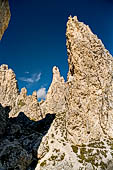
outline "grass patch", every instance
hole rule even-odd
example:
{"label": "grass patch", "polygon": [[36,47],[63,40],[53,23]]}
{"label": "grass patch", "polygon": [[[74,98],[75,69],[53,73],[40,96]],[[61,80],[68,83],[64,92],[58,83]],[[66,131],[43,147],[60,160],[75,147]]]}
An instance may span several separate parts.
{"label": "grass patch", "polygon": [[46,160],[45,160],[39,165],[42,167],[46,166]]}
{"label": "grass patch", "polygon": [[19,107],[23,107],[25,104],[21,99],[18,103]]}

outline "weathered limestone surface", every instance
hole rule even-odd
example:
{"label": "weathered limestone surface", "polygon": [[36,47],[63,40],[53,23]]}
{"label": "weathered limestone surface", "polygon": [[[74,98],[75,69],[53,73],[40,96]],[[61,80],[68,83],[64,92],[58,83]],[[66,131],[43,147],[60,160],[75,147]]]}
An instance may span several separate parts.
{"label": "weathered limestone surface", "polygon": [[37,165],[36,170],[51,170],[55,169],[60,170],[62,169],[67,170],[75,170],[81,166],[80,162],[78,161],[77,157],[67,139],[66,121],[66,112],[60,112],[56,114],[56,117],[51,126],[47,134],[43,139],[41,143],[38,151],[38,155],[39,161]]}
{"label": "weathered limestone surface", "polygon": [[19,93],[17,82],[15,74],[12,69],[8,69],[8,66],[4,64],[0,66],[0,103],[4,106],[10,106],[14,107],[14,104],[16,100]]}
{"label": "weathered limestone surface", "polygon": [[[67,30],[66,34],[67,40],[67,44],[68,60],[69,66],[68,79],[67,83],[68,83],[69,94],[68,99],[69,109],[67,113],[67,127],[71,138],[74,143],[85,143],[93,139],[99,139],[105,135],[113,138],[113,59],[109,52],[105,48],[100,39],[96,38],[98,37],[92,33],[89,27],[82,23],[77,21],[77,17],[69,17],[67,24]],[[70,78],[72,79],[70,82]]]}
{"label": "weathered limestone surface", "polygon": [[11,14],[10,15],[10,10],[8,0],[0,0],[0,40],[1,40],[5,30],[7,29],[9,22]]}
{"label": "weathered limestone surface", "polygon": [[10,117],[16,117],[19,113],[20,112],[24,112],[26,116],[30,118],[32,120],[39,120],[43,118],[42,113],[40,106],[40,105],[37,100],[37,94],[35,90],[33,93],[33,94],[28,96],[27,94],[27,90],[26,88],[22,88],[21,91],[16,100],[14,110],[13,108],[9,114]]}
{"label": "weathered limestone surface", "polygon": [[59,70],[56,66],[54,67],[53,68],[53,79],[48,91],[45,102],[44,101],[41,105],[41,107],[43,114],[46,113],[54,113],[63,112],[67,110],[67,106],[66,102],[67,104],[66,97],[67,93],[66,84],[64,81],[64,78],[60,76],[60,74]]}

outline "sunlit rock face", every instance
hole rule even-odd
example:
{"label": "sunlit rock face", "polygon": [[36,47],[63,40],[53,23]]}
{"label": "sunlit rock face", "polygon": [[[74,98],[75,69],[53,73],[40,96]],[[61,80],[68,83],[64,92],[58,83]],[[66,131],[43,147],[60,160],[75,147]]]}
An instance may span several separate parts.
{"label": "sunlit rock face", "polygon": [[61,77],[60,72],[58,68],[59,67],[54,66],[53,69],[53,77],[52,82],[47,93],[46,99],[44,103],[41,104],[41,106],[43,113],[55,113],[57,114],[59,112],[63,112],[67,110],[66,98],[67,92],[66,88],[66,84],[63,77]]}
{"label": "sunlit rock face", "polygon": [[93,139],[99,139],[105,135],[113,138],[113,78],[112,80],[113,74],[113,59],[109,52],[105,48],[100,39],[98,39],[96,35],[93,34],[89,27],[83,23],[78,21],[76,17],[69,17],[67,24],[67,29],[66,33],[67,41],[66,46],[67,44],[68,62],[69,64],[68,81],[67,80],[69,92],[68,101],[69,109],[67,113],[67,126],[69,133],[69,137],[74,143],[78,144],[82,143],[86,143]]}
{"label": "sunlit rock face", "polygon": [[11,16],[10,11],[8,0],[0,0],[0,40],[1,40],[4,33],[8,26],[10,19]]}
{"label": "sunlit rock face", "polygon": [[16,100],[19,93],[19,91],[17,83],[16,76],[13,70],[8,68],[8,65],[2,64],[0,67],[0,103],[4,106],[10,106],[14,107],[14,104]]}

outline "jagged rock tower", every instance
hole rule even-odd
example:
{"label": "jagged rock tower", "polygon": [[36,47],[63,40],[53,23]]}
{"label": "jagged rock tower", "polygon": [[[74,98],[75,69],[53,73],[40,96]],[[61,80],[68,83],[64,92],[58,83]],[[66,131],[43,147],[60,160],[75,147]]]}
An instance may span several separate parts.
{"label": "jagged rock tower", "polygon": [[45,102],[42,103],[41,106],[43,113],[43,114],[46,113],[56,113],[61,112],[61,113],[65,111],[65,113],[67,109],[66,104],[66,84],[63,77],[60,76],[60,73],[58,67],[54,66],[56,67],[53,67],[53,79],[48,91],[47,94]]}
{"label": "jagged rock tower", "polygon": [[68,84],[69,94],[68,99],[69,109],[67,113],[67,127],[70,135],[69,135],[73,142],[77,144],[80,143],[85,143],[93,139],[99,139],[105,135],[113,139],[113,59],[109,52],[105,48],[100,39],[96,38],[98,37],[92,33],[89,27],[84,24],[85,23],[78,22],[77,17],[69,17],[67,24],[67,33],[66,31],[67,43],[68,61],[69,65],[68,80],[72,79]]}
{"label": "jagged rock tower", "polygon": [[19,93],[17,82],[15,74],[12,69],[8,69],[8,66],[4,64],[0,66],[0,103],[4,106],[10,106],[14,107],[14,104],[16,100]]}

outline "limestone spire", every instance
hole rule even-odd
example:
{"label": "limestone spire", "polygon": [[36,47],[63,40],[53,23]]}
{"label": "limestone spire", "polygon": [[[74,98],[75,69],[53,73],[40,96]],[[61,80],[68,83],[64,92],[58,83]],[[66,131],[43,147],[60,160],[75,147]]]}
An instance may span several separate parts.
{"label": "limestone spire", "polygon": [[65,110],[65,87],[66,89],[64,79],[65,78],[61,77],[60,72],[58,68],[59,67],[54,66],[53,69],[53,77],[52,82],[47,93],[45,102],[42,104],[42,108],[43,112],[48,113],[55,113],[60,112],[64,110]]}
{"label": "limestone spire", "polygon": [[27,96],[27,89],[25,87],[21,89],[20,95],[24,98]]}
{"label": "limestone spire", "polygon": [[[66,35],[67,39],[66,46],[67,44],[68,61],[69,65],[68,80],[70,79],[70,75],[74,77],[69,85],[69,95],[68,97],[70,110],[67,115],[67,124],[70,134],[72,133],[71,139],[77,143],[82,142],[86,142],[92,138],[99,138],[102,136],[107,134],[108,136],[113,137],[113,123],[112,125],[113,119],[113,97],[112,93],[113,89],[113,81],[112,77],[113,73],[113,59],[109,52],[105,48],[100,39],[96,35],[92,33],[91,29],[83,23],[78,21],[76,17],[69,17],[67,24],[67,28]],[[76,128],[73,127],[77,124]]]}
{"label": "limestone spire", "polygon": [[53,81],[52,79],[53,82],[60,81],[64,81],[64,78],[60,76],[60,72],[58,67],[54,66],[53,69]]}
{"label": "limestone spire", "polygon": [[32,96],[33,100],[36,101],[37,101],[37,91],[33,91]]}

